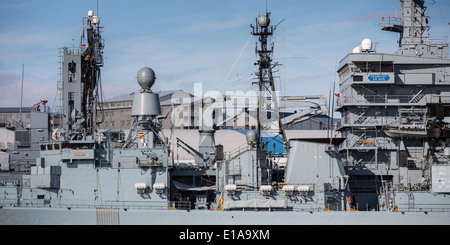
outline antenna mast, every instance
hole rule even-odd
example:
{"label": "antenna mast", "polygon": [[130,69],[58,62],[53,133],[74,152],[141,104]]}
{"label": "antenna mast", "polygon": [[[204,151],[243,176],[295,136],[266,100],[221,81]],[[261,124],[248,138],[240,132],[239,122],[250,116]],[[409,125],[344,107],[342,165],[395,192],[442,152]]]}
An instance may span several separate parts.
{"label": "antenna mast", "polygon": [[[104,42],[101,36],[102,28],[100,25],[100,18],[94,15],[94,11],[88,11],[88,17],[82,17],[82,24],[83,32],[80,47],[69,49],[64,47],[61,54],[62,86],[63,112],[62,123],[62,135],[64,139],[75,140],[80,140],[87,137],[95,138],[98,124],[96,120],[97,114],[98,97],[98,92],[101,80],[101,68],[104,64],[103,55]],[[85,37],[84,33],[88,34]]]}
{"label": "antenna mast", "polygon": [[[272,64],[273,44],[272,42],[270,49],[268,46],[268,39],[273,35],[274,27],[270,25],[270,14],[272,13],[266,11],[266,15],[260,15],[256,20],[256,26],[250,25],[252,29],[251,35],[259,36],[259,47],[257,43],[255,51],[259,58],[259,60],[255,63],[259,68],[256,73],[258,82],[253,82],[259,85],[258,107],[257,114],[258,123],[257,136],[257,147],[262,150],[271,142],[276,141],[281,142],[278,136],[281,136],[285,147],[288,145],[283,126],[280,119],[279,112],[279,96],[278,91],[275,90],[273,74],[271,70],[279,64]],[[267,137],[264,141],[262,136]]]}
{"label": "antenna mast", "polygon": [[21,91],[20,106],[20,121],[18,122],[22,123],[22,108],[23,104],[22,106],[23,100],[23,89],[24,73],[24,64],[23,62],[22,69],[22,74],[21,87]]}

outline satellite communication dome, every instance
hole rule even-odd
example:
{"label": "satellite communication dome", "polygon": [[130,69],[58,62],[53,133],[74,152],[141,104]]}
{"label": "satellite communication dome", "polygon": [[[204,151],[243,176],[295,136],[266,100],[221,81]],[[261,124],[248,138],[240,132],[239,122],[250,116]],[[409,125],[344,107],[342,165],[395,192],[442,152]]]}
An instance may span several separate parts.
{"label": "satellite communication dome", "polygon": [[270,20],[268,16],[266,15],[263,15],[259,16],[258,20],[258,24],[262,27],[266,27],[270,25]]}
{"label": "satellite communication dome", "polygon": [[371,50],[372,48],[372,41],[369,39],[364,39],[361,44],[362,48],[362,50]]}
{"label": "satellite communication dome", "polygon": [[154,71],[150,68],[148,67],[144,67],[140,69],[137,74],[137,80],[142,89],[146,90],[150,90],[154,83],[156,78],[155,75]]}
{"label": "satellite communication dome", "polygon": [[95,24],[99,24],[100,22],[100,20],[98,16],[93,16],[92,19],[92,23]]}
{"label": "satellite communication dome", "polygon": [[353,53],[361,53],[361,48],[362,47],[358,46],[354,48],[352,52]]}

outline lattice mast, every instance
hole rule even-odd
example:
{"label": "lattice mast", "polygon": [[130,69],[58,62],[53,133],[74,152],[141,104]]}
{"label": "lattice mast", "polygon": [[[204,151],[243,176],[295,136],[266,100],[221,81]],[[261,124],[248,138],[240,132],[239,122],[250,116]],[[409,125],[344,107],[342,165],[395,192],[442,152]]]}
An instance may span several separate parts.
{"label": "lattice mast", "polygon": [[[279,95],[274,86],[274,79],[272,69],[278,65],[277,63],[272,64],[273,42],[270,42],[270,48],[268,47],[269,43],[269,39],[273,34],[274,30],[274,26],[270,26],[270,12],[266,12],[265,16],[260,14],[256,20],[256,26],[250,25],[252,29],[251,35],[258,36],[259,38],[259,46],[256,42],[255,53],[259,56],[259,60],[255,64],[260,69],[255,73],[257,76],[257,82],[259,89],[257,117],[258,122],[257,129],[257,148],[262,149],[270,143],[277,139],[277,135],[281,137],[286,148],[287,142],[283,126],[280,119],[279,112]],[[267,138],[263,143],[263,137]]]}
{"label": "lattice mast", "polygon": [[103,51],[104,45],[100,34],[103,28],[99,26],[100,22],[98,17],[92,15],[94,14],[90,11],[87,17],[83,18],[83,29],[85,29],[87,33],[87,40],[86,49],[83,53],[82,58],[84,61],[85,71],[85,85],[83,88],[83,95],[81,107],[81,111],[86,115],[86,127],[88,135],[92,134],[96,128],[96,111],[98,103],[98,91],[101,78],[101,73],[100,68],[103,67]]}

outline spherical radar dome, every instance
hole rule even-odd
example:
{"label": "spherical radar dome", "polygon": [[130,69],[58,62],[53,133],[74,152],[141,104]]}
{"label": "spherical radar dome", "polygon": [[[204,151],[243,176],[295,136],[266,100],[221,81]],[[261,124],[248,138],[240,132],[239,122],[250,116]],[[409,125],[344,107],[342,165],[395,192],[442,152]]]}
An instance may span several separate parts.
{"label": "spherical radar dome", "polygon": [[257,140],[257,135],[255,131],[251,130],[246,133],[246,137],[247,143],[255,143]]}
{"label": "spherical radar dome", "polygon": [[137,74],[137,80],[139,84],[142,88],[143,89],[149,90],[153,85],[155,81],[156,77],[155,78],[155,73],[151,68],[147,67],[144,67],[140,69]]}
{"label": "spherical radar dome", "polygon": [[266,15],[263,15],[259,16],[258,20],[258,24],[262,27],[266,27],[270,25],[270,20],[268,16]]}

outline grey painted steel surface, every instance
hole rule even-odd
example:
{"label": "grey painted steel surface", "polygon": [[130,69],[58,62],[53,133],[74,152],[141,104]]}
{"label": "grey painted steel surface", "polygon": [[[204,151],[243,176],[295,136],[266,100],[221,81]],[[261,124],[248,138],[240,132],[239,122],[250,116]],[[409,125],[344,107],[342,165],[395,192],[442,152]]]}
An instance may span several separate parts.
{"label": "grey painted steel surface", "polygon": [[110,211],[109,215],[106,210],[101,214],[99,210],[91,209],[65,209],[45,208],[41,209],[25,208],[4,208],[0,210],[0,224],[16,225],[23,224],[43,224],[52,225],[56,224],[69,225],[94,225],[98,224],[143,225],[325,225],[412,225],[416,224],[429,225],[450,225],[450,212],[444,212],[366,212],[281,212],[227,211],[211,211],[191,210],[190,212],[177,210],[162,211],[142,210],[125,210]]}
{"label": "grey painted steel surface", "polygon": [[[96,138],[96,124],[97,86],[95,78],[89,81],[93,87],[81,87],[83,64],[89,63],[94,75],[103,64],[101,57],[85,58],[100,54],[103,46],[96,21],[90,17],[83,26],[93,38],[92,49],[64,50],[62,73],[64,77],[63,109],[64,115],[61,141],[39,141],[40,151],[35,164],[30,166],[28,171],[0,174],[0,224],[7,224],[232,224],[269,224],[450,224],[449,168],[448,143],[445,108],[450,102],[449,59],[442,52],[448,52],[448,45],[437,46],[428,42],[428,33],[424,32],[418,37],[403,34],[398,53],[390,55],[377,53],[369,47],[348,55],[341,62],[338,70],[341,80],[337,109],[344,115],[339,129],[345,138],[339,148],[327,139],[290,139],[286,156],[282,157],[269,153],[264,146],[253,143],[256,137],[250,137],[238,151],[228,155],[217,152],[214,125],[198,128],[198,150],[187,144],[183,145],[195,155],[194,163],[174,164],[175,157],[166,138],[161,133],[161,113],[159,96],[150,91],[155,78],[154,71],[146,66],[138,72],[138,82],[143,89],[135,95],[132,112],[133,125],[125,141],[114,137]],[[403,0],[402,11],[417,14],[416,19],[425,20],[423,1]],[[381,27],[394,32],[424,29],[424,22],[413,22],[408,18],[400,25]],[[255,34],[273,29],[268,19],[260,18]],[[271,80],[270,58],[260,60],[266,66],[259,78],[267,77]],[[413,52],[411,46],[416,50],[429,47],[425,52]],[[37,125],[46,124],[42,117]]]}
{"label": "grey painted steel surface", "polygon": [[133,102],[133,106],[131,112],[131,116],[154,116],[161,115],[161,109],[160,105],[159,96],[158,94],[150,93],[136,93],[134,96]]}

